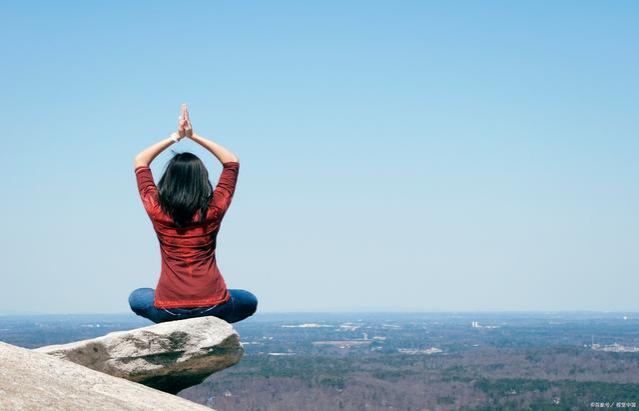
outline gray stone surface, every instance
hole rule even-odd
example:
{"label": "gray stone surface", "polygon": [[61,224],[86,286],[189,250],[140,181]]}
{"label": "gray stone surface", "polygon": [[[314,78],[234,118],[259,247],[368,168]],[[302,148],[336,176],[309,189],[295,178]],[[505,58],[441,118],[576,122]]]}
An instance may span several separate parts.
{"label": "gray stone surface", "polygon": [[136,383],[95,371],[79,365],[27,349],[0,342],[0,410],[62,410],[66,411],[105,410],[165,410],[178,411],[211,410],[211,409],[176,396],[153,389]]}
{"label": "gray stone surface", "polygon": [[61,345],[55,345],[38,348],[34,351],[55,356],[113,376],[120,377],[171,393],[176,393],[183,389],[201,383],[208,375],[238,363],[244,352],[238,335],[230,324],[216,317],[209,316],[161,323],[128,331],[113,332],[98,338]]}

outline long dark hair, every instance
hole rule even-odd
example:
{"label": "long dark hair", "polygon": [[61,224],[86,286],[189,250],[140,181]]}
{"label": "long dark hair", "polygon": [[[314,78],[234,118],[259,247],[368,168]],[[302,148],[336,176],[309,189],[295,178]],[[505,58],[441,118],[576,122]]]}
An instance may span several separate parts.
{"label": "long dark hair", "polygon": [[204,222],[207,213],[209,201],[214,190],[209,180],[208,172],[203,162],[195,155],[189,152],[177,153],[173,151],[175,154],[167,164],[163,175],[158,183],[158,195],[161,208],[167,215],[171,216],[178,227],[184,227],[191,223],[195,212],[200,210],[200,222]]}

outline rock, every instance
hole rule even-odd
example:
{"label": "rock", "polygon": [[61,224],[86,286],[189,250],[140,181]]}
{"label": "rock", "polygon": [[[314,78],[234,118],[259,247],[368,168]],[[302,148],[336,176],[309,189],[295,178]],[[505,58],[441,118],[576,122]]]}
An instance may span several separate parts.
{"label": "rock", "polygon": [[101,337],[60,345],[41,347],[34,351],[58,357],[110,375],[123,378],[174,394],[185,388],[201,383],[210,374],[236,364],[241,358],[244,351],[240,343],[239,336],[230,324],[216,317],[208,316],[166,322],[128,331],[113,332]]}
{"label": "rock", "polygon": [[174,411],[211,410],[211,409],[171,394],[166,393],[129,381],[92,370],[82,366],[31,350],[0,342],[0,410],[7,410],[142,410],[169,410]]}

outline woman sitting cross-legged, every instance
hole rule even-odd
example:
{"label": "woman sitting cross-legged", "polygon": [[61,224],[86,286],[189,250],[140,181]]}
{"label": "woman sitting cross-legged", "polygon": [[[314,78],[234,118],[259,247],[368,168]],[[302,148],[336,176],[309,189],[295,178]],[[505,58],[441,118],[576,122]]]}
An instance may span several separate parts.
{"label": "woman sitting cross-legged", "polygon": [[[183,105],[178,127],[178,132],[140,152],[135,158],[134,167],[139,192],[144,208],[150,218],[159,241],[162,260],[160,277],[156,288],[138,288],[129,295],[129,305],[135,313],[156,323],[202,316],[214,316],[231,323],[242,320],[254,314],[257,308],[257,298],[251,292],[237,289],[228,289],[216,263],[216,240],[222,220],[233,198],[239,170],[239,160],[233,153],[221,146],[193,132],[187,108]],[[189,152],[177,153],[170,161],[156,187],[149,165],[158,154],[184,137],[190,138],[210,151],[224,166],[216,188],[211,185],[206,167],[198,157]]]}

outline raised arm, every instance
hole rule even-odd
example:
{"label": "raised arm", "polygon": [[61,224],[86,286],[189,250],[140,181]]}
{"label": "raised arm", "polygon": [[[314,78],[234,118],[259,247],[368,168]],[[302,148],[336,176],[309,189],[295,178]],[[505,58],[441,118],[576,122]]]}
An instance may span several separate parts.
{"label": "raised arm", "polygon": [[178,133],[174,133],[169,137],[164,139],[150,146],[143,150],[135,156],[134,161],[134,169],[140,166],[146,166],[148,167],[155,157],[168,147],[178,141],[179,141],[180,137]]}
{"label": "raised arm", "polygon": [[195,133],[192,133],[191,139],[204,147],[209,151],[223,164],[231,162],[240,162],[237,156],[229,150],[222,146]]}
{"label": "raised arm", "polygon": [[240,162],[237,156],[229,150],[222,146],[195,133],[192,128],[187,108],[184,103],[182,106],[182,118],[185,119],[184,131],[184,135],[188,137],[202,146],[212,153],[222,164],[233,162]]}

